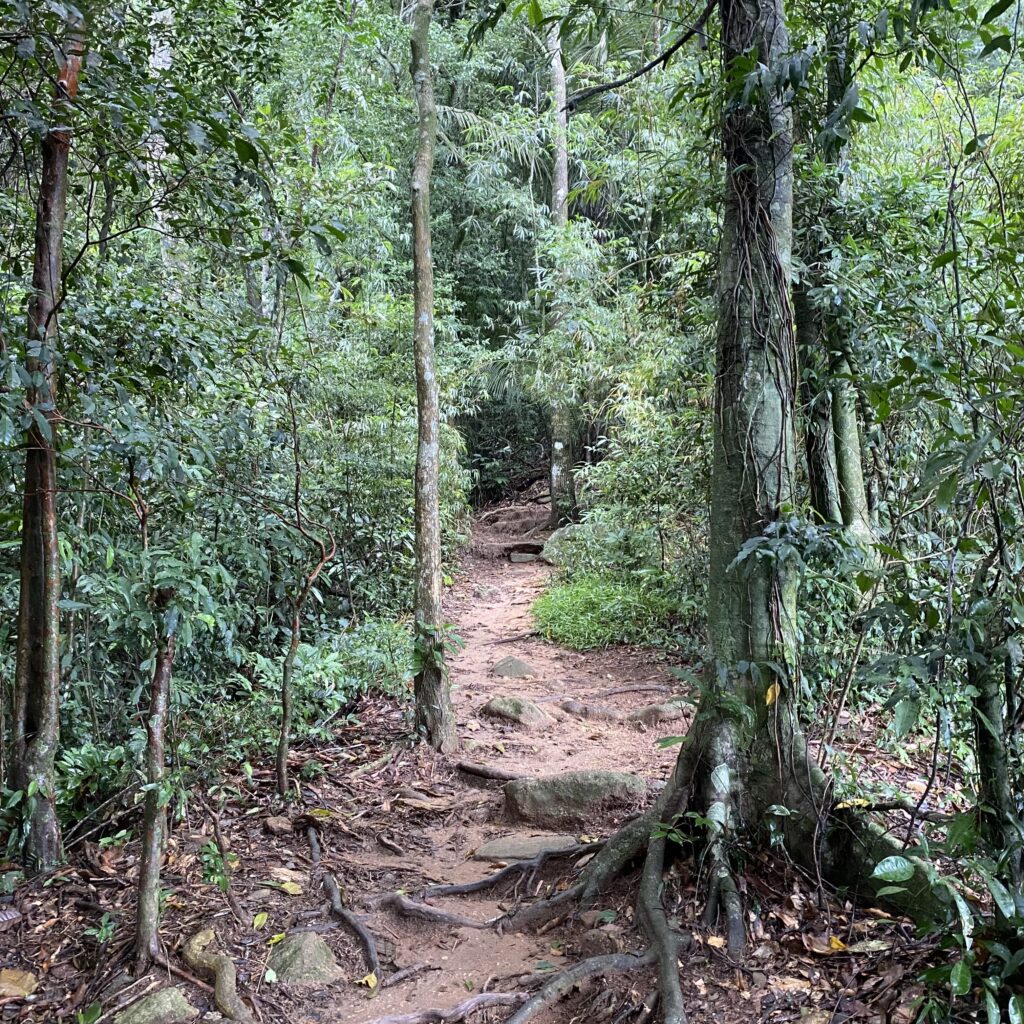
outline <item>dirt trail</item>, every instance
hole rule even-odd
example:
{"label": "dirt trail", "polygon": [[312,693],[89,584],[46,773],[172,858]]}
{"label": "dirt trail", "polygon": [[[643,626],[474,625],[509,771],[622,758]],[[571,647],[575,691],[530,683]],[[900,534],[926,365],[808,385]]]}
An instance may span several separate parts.
{"label": "dirt trail", "polygon": [[[529,608],[543,590],[551,569],[540,561],[511,562],[506,554],[509,542],[527,535],[535,539],[546,509],[515,507],[503,518],[478,526],[472,546],[446,602],[446,612],[465,644],[450,667],[463,751],[457,756],[525,775],[545,775],[579,769],[631,771],[656,782],[669,773],[677,748],[658,748],[656,738],[685,729],[679,721],[648,729],[626,721],[591,721],[564,713],[555,702],[569,697],[625,712],[664,700],[680,686],[661,659],[642,649],[574,653],[535,637]],[[450,1006],[479,991],[490,980],[532,973],[540,963],[571,964],[574,945],[556,932],[542,936],[512,934],[501,936],[490,930],[454,929],[376,914],[370,920],[397,966],[426,962],[437,968],[367,1001],[348,992],[337,992],[336,1015],[309,1018],[348,1024],[369,1024],[382,1016]],[[415,843],[419,852],[403,859],[403,886],[414,894],[413,872],[423,880],[462,882],[485,877],[495,866],[470,859],[475,848],[490,838],[518,834],[536,836],[545,832],[505,820],[499,784],[488,784],[459,773],[447,773],[434,791],[456,801],[479,794],[479,807],[468,806],[463,813],[423,822]],[[554,720],[552,726],[529,730],[479,715],[480,707],[494,695],[520,695],[541,704]],[[465,897],[437,904],[483,922],[504,912],[494,899]],[[526,679],[497,678],[491,671],[495,663],[510,653],[528,663],[536,675]],[[367,843],[363,850],[363,866],[396,866],[396,858]],[[618,822],[612,817],[587,824],[587,835],[607,835]],[[494,1011],[489,1020],[502,1020],[511,1011]],[[429,773],[438,778],[436,760]]]}

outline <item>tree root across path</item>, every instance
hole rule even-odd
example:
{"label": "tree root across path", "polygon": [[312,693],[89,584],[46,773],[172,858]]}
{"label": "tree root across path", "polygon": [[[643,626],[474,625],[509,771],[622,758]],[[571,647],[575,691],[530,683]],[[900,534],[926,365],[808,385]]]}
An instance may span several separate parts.
{"label": "tree root across path", "polygon": [[212,928],[207,928],[192,936],[185,944],[182,955],[189,967],[202,974],[211,975],[214,979],[214,997],[218,1010],[226,1017],[241,1024],[255,1024],[254,1018],[248,1007],[238,996],[235,966],[231,958],[225,955],[207,952],[206,947],[214,940],[214,932]]}
{"label": "tree root across path", "polygon": [[[381,897],[376,906],[446,926],[542,933],[592,906],[615,880],[641,863],[635,915],[649,945],[644,952],[615,954],[587,959],[551,977],[511,979],[517,992],[483,993],[448,1010],[433,1009],[374,1022],[383,1024],[456,1024],[479,1010],[497,1006],[517,1006],[505,1024],[524,1024],[590,978],[652,965],[657,969],[657,988],[639,1009],[643,1020],[652,1019],[657,1001],[662,1024],[687,1024],[678,959],[693,937],[675,926],[665,908],[666,872],[681,843],[692,843],[704,852],[698,857],[708,896],[702,925],[723,931],[730,955],[740,957],[746,942],[745,913],[730,854],[739,836],[755,841],[764,828],[765,815],[778,817],[791,858],[816,869],[817,877],[842,881],[875,900],[878,883],[870,876],[882,858],[900,852],[894,841],[869,819],[850,815],[835,806],[827,778],[810,766],[800,728],[773,720],[766,734],[734,723],[711,699],[700,707],[672,773],[652,806],[602,843],[582,844],[565,851],[546,851],[473,882],[431,886],[423,889],[423,899],[479,893],[506,884],[526,881],[525,893],[507,913],[487,921],[473,920],[397,893]],[[529,899],[540,871],[550,859],[590,857],[568,887],[536,900]],[[929,897],[924,864],[916,864],[901,909],[920,910]],[[881,901],[900,908],[900,903],[884,895]]]}
{"label": "tree root across path", "polygon": [[371,1024],[458,1024],[478,1011],[495,1007],[516,1007],[527,998],[523,993],[507,993],[484,993],[474,996],[447,1010],[429,1009],[413,1013],[381,1017]]}
{"label": "tree root across path", "polygon": [[[355,914],[344,907],[338,883],[332,872],[325,871],[323,877],[323,886],[330,902],[331,911],[354,935],[362,948],[368,976],[372,976],[375,982],[370,988],[374,990],[383,982],[382,972],[374,936],[362,923]],[[320,864],[322,855],[318,836],[314,826],[307,826],[307,838],[310,846],[312,863],[316,866]]]}

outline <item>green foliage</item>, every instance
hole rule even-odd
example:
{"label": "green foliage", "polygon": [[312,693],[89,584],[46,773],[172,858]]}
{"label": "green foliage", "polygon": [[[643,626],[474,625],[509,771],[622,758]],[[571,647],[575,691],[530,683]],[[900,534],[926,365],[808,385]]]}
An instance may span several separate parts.
{"label": "green foliage", "polygon": [[694,617],[697,606],[681,597],[674,599],[667,595],[668,581],[657,576],[650,577],[648,586],[643,586],[636,577],[619,580],[612,577],[584,574],[556,584],[534,603],[532,611],[540,633],[552,641],[580,650],[608,647],[617,644],[675,644]]}

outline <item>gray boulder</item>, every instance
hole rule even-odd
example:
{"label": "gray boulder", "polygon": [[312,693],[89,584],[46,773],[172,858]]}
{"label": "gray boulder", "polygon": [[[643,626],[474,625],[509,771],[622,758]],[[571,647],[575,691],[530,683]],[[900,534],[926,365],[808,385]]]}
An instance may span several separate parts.
{"label": "gray boulder", "polygon": [[199,1011],[189,1004],[183,993],[177,987],[166,987],[144,997],[116,1015],[113,1024],[186,1024],[196,1019]]}
{"label": "gray boulder", "polygon": [[647,792],[647,782],[642,778],[626,773],[596,770],[570,772],[541,778],[516,780],[508,783],[504,788],[506,809],[512,818],[550,827],[568,824],[582,824],[595,812],[606,808],[625,807],[637,804]]}
{"label": "gray boulder", "polygon": [[548,715],[535,703],[525,698],[517,696],[497,696],[488,701],[480,710],[481,715],[502,719],[530,728],[537,728],[553,724],[552,718]]}
{"label": "gray boulder", "polygon": [[268,963],[268,968],[274,971],[280,983],[300,987],[312,987],[325,986],[341,979],[344,975],[330,948],[321,936],[312,932],[298,932],[287,936],[273,948]]}
{"label": "gray boulder", "polygon": [[528,663],[513,655],[508,655],[497,662],[491,669],[493,675],[505,678],[513,678],[522,679],[536,677],[536,672]]}

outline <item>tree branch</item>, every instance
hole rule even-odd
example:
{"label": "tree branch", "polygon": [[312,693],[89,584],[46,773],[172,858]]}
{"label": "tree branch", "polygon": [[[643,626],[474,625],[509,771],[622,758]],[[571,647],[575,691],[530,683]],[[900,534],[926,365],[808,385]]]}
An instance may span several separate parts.
{"label": "tree branch", "polygon": [[590,87],[573,94],[566,103],[566,110],[573,113],[580,103],[597,95],[619,88],[636,80],[659,66],[665,67],[672,56],[694,37],[701,34],[710,16],[718,4],[719,0],[707,0],[706,5],[696,21],[663,52],[634,71],[614,81]]}

